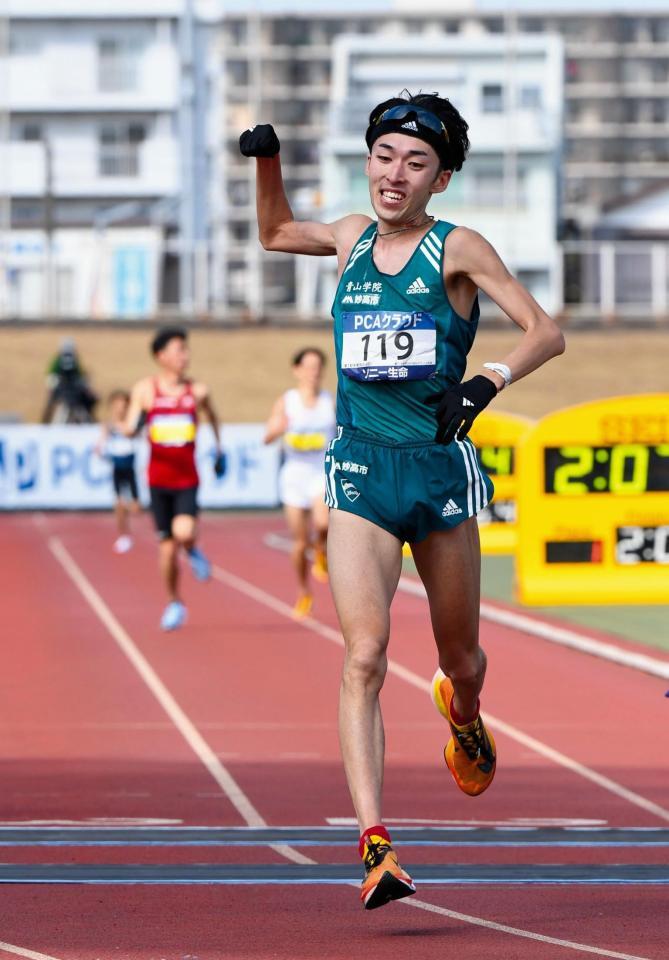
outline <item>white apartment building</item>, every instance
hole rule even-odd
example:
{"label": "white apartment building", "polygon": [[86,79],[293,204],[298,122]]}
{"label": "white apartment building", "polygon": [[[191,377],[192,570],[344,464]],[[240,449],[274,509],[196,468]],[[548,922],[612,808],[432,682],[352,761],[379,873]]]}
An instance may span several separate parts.
{"label": "white apartment building", "polygon": [[[320,173],[331,133],[330,112],[335,68],[334,45],[338,36],[361,38],[371,51],[394,39],[420,62],[424,46],[443,38],[469,43],[473,37],[503,43],[504,34],[521,38],[561,37],[563,45],[563,151],[556,157],[559,165],[558,198],[554,227],[557,237],[572,245],[562,253],[567,309],[572,314],[616,313],[610,307],[623,283],[615,281],[609,264],[626,261],[585,245],[596,235],[602,217],[622,198],[632,199],[669,182],[669,11],[665,0],[643,0],[633,8],[627,0],[459,0],[362,0],[317,6],[308,0],[225,0],[217,40],[221,125],[214,238],[219,310],[251,309],[251,314],[270,318],[293,313],[296,300],[307,313],[314,298],[312,270],[289,258],[260,254],[256,239],[253,166],[238,155],[238,133],[252,122],[272,121],[280,135],[287,190],[299,216],[321,215],[332,199]],[[642,254],[649,300],[638,303],[657,317],[667,315],[667,250],[649,246]],[[579,303],[580,276],[594,270],[597,279],[586,286],[593,294],[591,302]],[[467,168],[474,169],[477,131],[471,115],[474,147],[460,183],[465,190]],[[408,82],[400,73],[388,77],[388,86],[400,88]]]}
{"label": "white apartment building", "polygon": [[174,262],[166,253],[168,237],[176,230],[179,211],[177,201],[181,188],[179,127],[180,83],[178,20],[183,4],[174,0],[144,0],[140,3],[112,0],[11,0],[6,41],[8,57],[4,79],[8,113],[3,117],[8,141],[2,148],[3,210],[4,312],[14,316],[129,317],[152,316],[174,283]]}
{"label": "white apartment building", "polygon": [[367,149],[363,138],[371,108],[398,93],[398,76],[410,91],[438,91],[449,98],[469,123],[470,153],[461,171],[454,174],[446,192],[433,198],[428,211],[436,216],[483,232],[513,271],[548,310],[559,307],[559,253],[556,234],[562,119],[562,44],[559,37],[519,36],[511,44],[503,37],[482,37],[476,33],[459,37],[427,36],[418,45],[403,38],[381,37],[371,46],[366,38],[343,36],[334,41],[330,131],[326,139],[322,191],[328,221],[353,210],[373,215],[364,168]]}

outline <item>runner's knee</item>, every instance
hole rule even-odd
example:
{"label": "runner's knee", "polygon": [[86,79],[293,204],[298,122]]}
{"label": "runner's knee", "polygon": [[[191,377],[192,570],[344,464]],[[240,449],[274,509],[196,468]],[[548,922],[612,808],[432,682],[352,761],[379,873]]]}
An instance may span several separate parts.
{"label": "runner's knee", "polygon": [[347,652],[344,664],[343,681],[346,686],[360,687],[377,691],[382,688],[387,669],[387,658],[384,647],[377,645],[357,646]]}
{"label": "runner's knee", "polygon": [[486,672],[487,658],[482,648],[477,647],[472,651],[446,651],[440,655],[440,667],[444,673],[448,675],[452,681],[468,684],[474,684],[481,683]]}
{"label": "runner's knee", "polygon": [[194,518],[185,515],[174,518],[172,525],[172,537],[178,544],[183,545],[188,544],[194,539],[195,533],[195,522]]}

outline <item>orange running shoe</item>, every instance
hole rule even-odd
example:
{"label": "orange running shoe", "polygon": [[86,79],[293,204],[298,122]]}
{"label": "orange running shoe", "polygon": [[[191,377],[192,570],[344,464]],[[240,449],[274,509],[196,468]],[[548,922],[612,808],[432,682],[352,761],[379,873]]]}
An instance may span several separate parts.
{"label": "orange running shoe", "polygon": [[391,901],[407,897],[415,893],[416,889],[410,876],[400,867],[396,854],[391,845],[385,838],[373,834],[366,837],[363,858],[366,873],[362,883],[360,897],[365,909],[370,910],[380,907]]}
{"label": "orange running shoe", "polygon": [[446,763],[459,788],[469,796],[477,796],[484,792],[491,784],[496,770],[496,750],[494,738],[486,728],[480,714],[471,722],[465,725],[458,726],[452,718],[450,709],[453,696],[453,687],[451,681],[439,668],[432,679],[432,699],[439,712],[449,723],[452,735],[445,748],[444,753]]}
{"label": "orange running shoe", "polygon": [[328,583],[328,568],[326,555],[320,550],[316,550],[315,552],[314,561],[311,570],[312,575],[315,580],[320,583]]}
{"label": "orange running shoe", "polygon": [[300,620],[308,617],[311,612],[313,604],[313,597],[309,594],[301,594],[298,598],[293,608],[292,615],[294,619]]}

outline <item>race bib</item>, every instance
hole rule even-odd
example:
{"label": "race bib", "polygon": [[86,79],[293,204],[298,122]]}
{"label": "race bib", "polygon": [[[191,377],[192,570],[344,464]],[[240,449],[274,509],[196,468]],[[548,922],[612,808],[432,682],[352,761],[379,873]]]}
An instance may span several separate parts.
{"label": "race bib", "polygon": [[289,448],[302,453],[310,453],[324,450],[327,444],[327,436],[323,433],[308,433],[286,432],[283,438],[284,442]]}
{"label": "race bib", "polygon": [[356,380],[368,382],[382,380],[398,381],[428,379],[436,373],[436,322],[431,314],[420,312],[398,312],[378,310],[363,312],[348,312],[342,314],[343,333],[341,366],[344,374]]}

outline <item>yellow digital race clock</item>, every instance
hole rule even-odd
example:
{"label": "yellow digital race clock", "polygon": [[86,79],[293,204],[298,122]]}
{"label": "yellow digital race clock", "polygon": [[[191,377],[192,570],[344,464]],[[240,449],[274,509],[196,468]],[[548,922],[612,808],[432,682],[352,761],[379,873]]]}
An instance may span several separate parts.
{"label": "yellow digital race clock", "polygon": [[482,552],[486,554],[514,554],[517,541],[517,481],[518,449],[523,439],[531,430],[533,423],[530,419],[502,412],[484,411],[475,421],[469,435],[476,447],[481,466],[490,475],[495,487],[494,499],[478,516]]}
{"label": "yellow digital race clock", "polygon": [[572,407],[547,416],[528,434],[522,449],[522,464],[518,486],[519,517],[517,563],[517,590],[520,601],[530,604],[598,604],[669,603],[669,393],[613,398]]}

